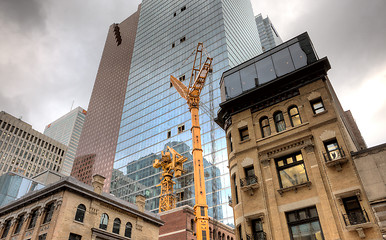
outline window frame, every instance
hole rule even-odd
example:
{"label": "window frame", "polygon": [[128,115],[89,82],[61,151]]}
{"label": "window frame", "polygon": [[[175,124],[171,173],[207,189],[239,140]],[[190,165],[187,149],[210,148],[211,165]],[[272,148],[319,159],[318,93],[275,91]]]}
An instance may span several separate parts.
{"label": "window frame", "polygon": [[[278,111],[274,113],[273,116],[275,124],[276,132],[278,133],[286,130],[286,125],[283,112],[282,111]],[[279,129],[279,127],[281,128],[279,124],[280,124],[282,123],[284,128],[283,129]],[[276,118],[276,116],[281,116],[281,118],[279,119]]]}
{"label": "window frame", "polygon": [[52,216],[55,209],[55,205],[52,201],[52,203],[48,204],[45,209],[45,214],[44,219],[42,224],[44,224],[48,223],[52,220]]}
{"label": "window frame", "polygon": [[[302,224],[318,222],[320,229],[321,236],[323,240],[325,239],[324,236],[321,224],[320,223],[318,212],[316,206],[310,206],[312,207],[308,207],[288,212],[286,212],[286,218],[290,236],[290,239],[293,240],[293,235],[292,228],[290,227],[297,226],[302,225]],[[290,214],[295,214],[296,220],[294,221],[290,221]],[[302,219],[301,218],[300,214],[303,210],[306,214],[306,218]],[[316,216],[312,216],[311,211],[311,210],[315,210],[316,214]]]}
{"label": "window frame", "polygon": [[[277,170],[279,184],[281,189],[295,186],[305,183],[299,183],[288,186],[283,187],[283,183],[281,177],[280,172],[286,169],[289,169],[295,167],[302,164],[305,171],[305,176],[308,183],[309,179],[305,165],[304,160],[303,154],[300,152],[296,152],[291,154],[275,159],[276,170]],[[299,160],[299,161],[295,158],[299,155],[303,156],[302,157],[302,160]],[[288,158],[292,158],[292,163],[287,163]],[[282,161],[283,161],[283,166],[279,166],[279,162]]]}
{"label": "window frame", "polygon": [[69,238],[69,240],[81,240],[82,236],[74,233],[70,233]]}
{"label": "window frame", "polygon": [[[101,215],[99,228],[103,230],[107,230],[109,219],[109,218],[108,214],[104,213]],[[106,222],[106,224],[103,223]]]}
{"label": "window frame", "polygon": [[[266,137],[270,136],[272,133],[270,125],[269,118],[266,116],[262,116],[264,117],[261,117],[259,121],[260,125],[261,133],[263,138]],[[269,131],[269,133],[267,134],[265,134],[265,129],[268,129]],[[266,120],[267,122],[267,124],[265,125],[263,125],[263,121]]]}
{"label": "window frame", "polygon": [[121,221],[119,218],[115,218],[113,224],[112,232],[116,234],[119,234],[120,231]]}
{"label": "window frame", "polygon": [[127,237],[131,238],[132,232],[132,226],[131,222],[127,222],[125,226],[125,232],[124,236]]}
{"label": "window frame", "polygon": [[[321,97],[317,98],[316,98],[310,101],[310,104],[313,111],[314,115],[317,114],[319,114],[326,111],[326,109]],[[317,104],[320,103],[321,105],[321,107],[315,108],[316,103]],[[320,110],[322,109],[322,111],[318,111]]]}
{"label": "window frame", "polygon": [[32,212],[30,221],[28,225],[27,229],[31,229],[35,227],[38,215],[38,211],[40,210],[37,209]]}
{"label": "window frame", "polygon": [[[293,105],[288,108],[288,113],[290,120],[292,128],[293,127],[294,127],[298,126],[302,124],[302,121],[298,107],[295,105]],[[293,120],[297,117],[297,115],[300,122],[299,124],[295,125]],[[291,111],[292,109],[296,109],[297,113],[293,115],[292,115]]]}
{"label": "window frame", "polygon": [[248,127],[246,126],[238,129],[239,131],[240,141],[245,141],[251,139],[249,138],[249,134]]}
{"label": "window frame", "polygon": [[[86,208],[84,204],[79,204],[77,208],[74,220],[78,222],[84,222],[85,212],[86,214]],[[81,208],[82,207],[84,208]]]}

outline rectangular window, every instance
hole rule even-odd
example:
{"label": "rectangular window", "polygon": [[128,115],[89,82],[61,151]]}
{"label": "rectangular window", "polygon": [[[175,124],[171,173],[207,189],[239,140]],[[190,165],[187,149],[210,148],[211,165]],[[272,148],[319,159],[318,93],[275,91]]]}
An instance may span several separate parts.
{"label": "rectangular window", "polygon": [[325,109],[321,98],[317,98],[319,99],[312,100],[310,103],[312,107],[314,114],[317,114],[325,111]]}
{"label": "rectangular window", "polygon": [[184,37],[180,38],[180,43],[184,42],[186,39],[185,35]]}
{"label": "rectangular window", "polygon": [[71,233],[70,232],[69,240],[81,240],[82,236],[77,234]]}
{"label": "rectangular window", "polygon": [[368,219],[367,214],[362,208],[357,197],[358,196],[352,196],[350,197],[342,198],[342,200],[346,213],[345,215],[344,213],[345,221],[346,225],[354,225],[368,222]]}
{"label": "rectangular window", "polygon": [[288,222],[289,229],[291,240],[303,239],[307,239],[324,240],[324,238],[320,224],[316,207],[310,207],[286,213],[287,222]]}
{"label": "rectangular window", "polygon": [[183,75],[179,77],[180,82],[181,81],[184,81],[185,79],[185,75]]}
{"label": "rectangular window", "polygon": [[240,129],[239,128],[240,140],[240,141],[244,141],[249,139],[249,136],[248,127],[244,127]]}
{"label": "rectangular window", "polygon": [[236,181],[236,174],[234,174],[233,177],[234,186],[235,196],[235,203],[237,204],[239,203],[238,196],[238,189]]}
{"label": "rectangular window", "polygon": [[171,138],[171,132],[170,129],[167,133],[167,138]]}
{"label": "rectangular window", "polygon": [[233,149],[233,144],[231,134],[229,134],[229,139],[228,137],[229,140],[230,150],[232,153]]}
{"label": "rectangular window", "polygon": [[38,215],[39,215],[38,210],[34,210],[32,213],[30,222],[28,228],[29,229],[34,228],[35,226]]}
{"label": "rectangular window", "polygon": [[264,231],[263,232],[263,227],[262,220],[260,219],[255,219],[253,220],[252,221],[252,227],[253,239],[266,239],[266,235]]}
{"label": "rectangular window", "polygon": [[308,182],[308,178],[305,167],[302,155],[299,151],[298,153],[293,154],[277,159],[276,160],[276,165],[278,173],[279,180],[281,188],[285,188],[298,185],[303,183]]}
{"label": "rectangular window", "polygon": [[253,166],[249,166],[249,167],[244,168],[245,175],[245,179],[246,180],[242,181],[241,186],[246,185],[246,186],[251,185],[257,183],[257,178],[254,171],[254,167]]}
{"label": "rectangular window", "polygon": [[181,12],[186,10],[186,6],[184,6],[181,8]]}
{"label": "rectangular window", "polygon": [[185,126],[184,125],[180,125],[179,127],[178,125],[178,133],[182,133],[185,129]]}
{"label": "rectangular window", "polygon": [[38,240],[46,240],[46,238],[47,234],[41,234],[43,235],[39,235]]}
{"label": "rectangular window", "polygon": [[342,158],[342,155],[338,144],[336,140],[337,139],[335,139],[324,143],[327,153],[326,160],[336,160]]}
{"label": "rectangular window", "polygon": [[175,46],[175,43],[172,43],[172,48],[176,47]]}

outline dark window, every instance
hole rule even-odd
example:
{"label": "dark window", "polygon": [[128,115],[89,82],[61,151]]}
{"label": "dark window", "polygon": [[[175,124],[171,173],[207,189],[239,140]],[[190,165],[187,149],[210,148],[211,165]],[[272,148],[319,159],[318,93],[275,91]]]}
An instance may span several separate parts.
{"label": "dark window", "polygon": [[176,47],[175,46],[175,43],[172,43],[172,48]]}
{"label": "dark window", "polygon": [[274,119],[277,133],[278,132],[285,131],[286,127],[284,119],[283,114],[281,111],[274,113]]}
{"label": "dark window", "polygon": [[174,87],[173,86],[172,82],[170,82],[170,88]]}
{"label": "dark window", "polygon": [[229,75],[224,78],[225,86],[225,87],[227,98],[231,98],[236,96],[242,93],[241,82],[240,75],[238,71]]}
{"label": "dark window", "polygon": [[288,109],[288,113],[290,118],[291,124],[294,127],[300,125],[302,123],[299,112],[297,106],[293,106]]}
{"label": "dark window", "polygon": [[238,189],[236,181],[236,174],[234,174],[233,179],[234,184],[235,196],[235,203],[237,204],[239,203],[238,196]]}
{"label": "dark window", "polygon": [[314,239],[323,240],[324,238],[320,224],[316,207],[311,207],[302,209],[286,213],[287,220],[290,232],[291,240],[304,239]]}
{"label": "dark window", "polygon": [[183,75],[179,77],[180,82],[181,81],[184,81],[185,79],[185,75]]}
{"label": "dark window", "polygon": [[321,98],[319,98],[314,100],[313,100],[310,102],[313,110],[314,114],[317,114],[325,111],[325,109]]}
{"label": "dark window", "polygon": [[265,116],[260,119],[260,125],[261,129],[262,137],[266,137],[271,135],[271,131],[268,117]]}
{"label": "dark window", "polygon": [[78,205],[75,217],[75,220],[79,222],[83,222],[84,220],[86,209],[85,205],[81,204],[79,205]]}
{"label": "dark window", "polygon": [[105,213],[104,212],[101,216],[101,218],[99,228],[105,230],[107,230],[107,227],[109,219],[108,215]]}
{"label": "dark window", "polygon": [[328,156],[327,157],[331,160],[336,160],[341,158],[342,157],[341,154],[338,143],[337,143],[336,139],[329,141],[324,143]]}
{"label": "dark window", "polygon": [[77,234],[71,233],[70,232],[69,240],[81,240],[82,236]]}
{"label": "dark window", "polygon": [[308,181],[308,177],[307,175],[302,155],[300,152],[294,154],[283,157],[276,160],[276,165],[278,172],[279,180],[281,188],[284,188],[293,186],[298,185],[304,183]]}
{"label": "dark window", "polygon": [[186,6],[184,6],[181,8],[181,12],[186,10]]}
{"label": "dark window", "polygon": [[22,227],[24,222],[24,217],[26,216],[22,215],[18,218],[16,225],[14,233],[15,234],[19,233]]}
{"label": "dark window", "polygon": [[119,218],[115,218],[114,220],[112,232],[118,234],[119,234],[120,229],[121,221]]}
{"label": "dark window", "polygon": [[46,240],[47,234],[43,234],[38,236],[38,240]]}
{"label": "dark window", "polygon": [[238,229],[239,239],[242,240],[243,239],[242,236],[242,228],[240,224],[237,228]]}
{"label": "dark window", "polygon": [[267,57],[257,62],[256,65],[258,75],[258,79],[259,85],[263,84],[272,80],[276,78],[276,76],[273,65],[271,57]]}
{"label": "dark window", "polygon": [[229,140],[230,150],[232,153],[233,149],[233,144],[231,134],[229,134],[229,139],[228,137]]}
{"label": "dark window", "polygon": [[191,231],[195,232],[194,231],[194,221],[195,220],[191,219]]}
{"label": "dark window", "polygon": [[38,210],[34,210],[36,211],[33,211],[31,215],[31,219],[29,224],[28,229],[34,228],[35,226],[38,215]]}
{"label": "dark window", "polygon": [[364,223],[368,222],[367,221],[367,215],[365,211],[363,211],[359,202],[357,196],[350,196],[352,197],[343,198],[342,201],[346,212],[345,219],[346,225],[354,225]]}
{"label": "dark window", "polygon": [[178,127],[178,133],[182,133],[185,129],[185,126],[183,125],[179,126]]}
{"label": "dark window", "polygon": [[175,11],[173,15],[175,18],[177,14]]}
{"label": "dark window", "polygon": [[240,139],[242,141],[248,140],[249,138],[248,127],[244,127],[244,128],[239,129]]}
{"label": "dark window", "polygon": [[241,186],[246,185],[246,186],[257,183],[257,178],[254,171],[254,167],[253,166],[249,166],[249,167],[244,168],[245,175],[245,179],[241,182]]}
{"label": "dark window", "polygon": [[184,42],[186,39],[185,35],[184,38],[183,36],[180,40],[180,43]]}
{"label": "dark window", "polygon": [[252,64],[240,70],[240,74],[242,91],[246,91],[253,88],[258,85],[257,80],[257,72],[255,66],[255,64]]}
{"label": "dark window", "polygon": [[256,220],[252,220],[252,229],[253,239],[266,239],[265,236],[265,232],[264,234],[262,220],[260,219],[254,219]]}
{"label": "dark window", "polygon": [[7,237],[9,231],[11,226],[11,220],[7,220],[5,223],[3,232],[1,236],[1,238],[3,238]]}
{"label": "dark window", "polygon": [[287,48],[284,49],[277,52],[272,55],[272,59],[274,63],[274,66],[276,71],[276,75],[279,77],[284,75],[295,70],[290,54],[289,49]]}
{"label": "dark window", "polygon": [[51,221],[54,209],[55,208],[54,203],[49,204],[46,208],[46,213],[44,219],[43,224],[47,223]]}
{"label": "dark window", "polygon": [[167,133],[167,138],[171,138],[171,132],[170,129]]}
{"label": "dark window", "polygon": [[125,229],[125,237],[127,237],[131,238],[132,228],[132,224],[129,222],[127,222]]}

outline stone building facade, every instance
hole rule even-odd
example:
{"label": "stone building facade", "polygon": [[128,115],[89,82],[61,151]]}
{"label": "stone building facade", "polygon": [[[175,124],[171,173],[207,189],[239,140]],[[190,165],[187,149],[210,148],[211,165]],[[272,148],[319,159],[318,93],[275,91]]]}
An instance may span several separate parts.
{"label": "stone building facade", "polygon": [[340,240],[367,239],[382,239],[378,225],[363,187],[359,178],[350,152],[362,148],[357,134],[353,133],[345,114],[327,76],[330,65],[327,58],[318,59],[318,57],[306,32],[263,54],[240,65],[224,73],[221,84],[222,92],[222,101],[216,122],[226,131],[232,191],[232,200],[236,229],[236,239],[295,239]]}
{"label": "stone building facade", "polygon": [[27,177],[32,177],[37,174],[46,170],[58,172],[62,169],[64,156],[67,150],[67,146],[33,129],[31,125],[1,110],[0,115],[0,175],[6,172],[14,171]]}
{"label": "stone building facade", "polygon": [[95,175],[92,182],[93,187],[88,186],[78,181],[71,177],[66,177],[61,180],[42,189],[36,191],[8,204],[0,209],[0,239],[37,239],[41,240],[48,239],[94,240],[101,239],[120,239],[157,240],[159,233],[159,228],[163,223],[159,216],[144,210],[145,200],[144,196],[138,196],[136,205],[128,203],[108,194],[102,193],[103,183],[105,178],[99,175]]}
{"label": "stone building facade", "polygon": [[[193,208],[187,205],[186,205],[171,210],[159,213],[160,217],[165,223],[160,229],[159,240],[196,240],[195,230],[196,226],[194,219],[195,217]],[[220,222],[210,218],[209,223],[210,239],[227,240],[235,240],[234,229]]]}

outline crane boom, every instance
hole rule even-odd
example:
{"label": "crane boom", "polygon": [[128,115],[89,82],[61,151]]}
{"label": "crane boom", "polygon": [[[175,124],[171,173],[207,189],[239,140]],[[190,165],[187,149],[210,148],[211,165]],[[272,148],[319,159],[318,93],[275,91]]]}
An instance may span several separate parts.
{"label": "crane boom", "polygon": [[[172,76],[170,78],[171,82],[183,99],[186,99],[191,113],[192,128],[191,129],[192,134],[193,150],[192,149],[194,172],[195,202],[194,211],[195,215],[197,240],[204,240],[209,239],[209,225],[208,206],[206,200],[206,195],[204,174],[203,153],[201,139],[199,117],[199,107],[201,90],[204,86],[206,78],[211,68],[213,58],[207,58],[201,67],[201,62],[203,45],[202,43],[198,43],[196,54],[193,65],[191,79],[188,88],[176,78]],[[196,58],[199,54],[199,59]]]}

